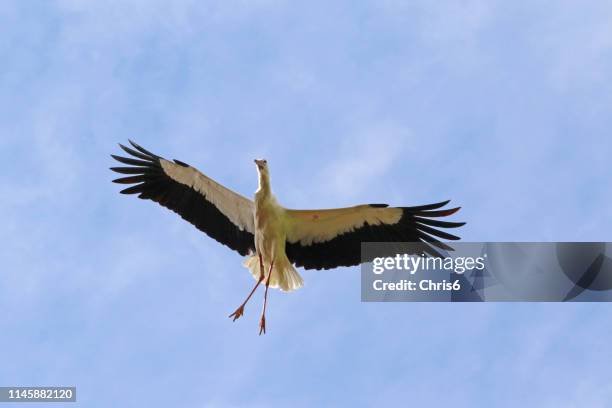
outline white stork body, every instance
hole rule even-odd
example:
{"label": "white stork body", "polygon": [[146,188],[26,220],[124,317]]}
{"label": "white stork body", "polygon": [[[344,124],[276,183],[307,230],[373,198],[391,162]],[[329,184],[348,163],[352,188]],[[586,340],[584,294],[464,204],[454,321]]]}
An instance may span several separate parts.
{"label": "white stork body", "polygon": [[[453,250],[439,239],[456,240],[460,238],[437,228],[457,228],[465,223],[443,221],[435,219],[454,214],[460,208],[442,209],[448,202],[409,207],[390,207],[385,204],[367,204],[344,208],[313,210],[292,210],[280,206],[272,194],[268,167],[266,160],[256,160],[259,177],[259,187],[252,201],[214,181],[191,166],[177,160],[169,161],[150,152],[130,141],[134,149],[121,145],[119,146],[132,157],[111,156],[128,167],[112,167],[111,170],[128,176],[113,180],[115,183],[132,185],[120,192],[124,194],[138,194],[139,198],[153,200],[175,212],[214,239],[247,257],[245,265],[258,282],[241,306],[230,316],[235,320],[243,314],[245,305],[260,284],[265,281],[264,309],[260,323],[260,334],[265,331],[265,311],[268,287],[289,291],[302,287],[303,281],[294,266],[310,269],[330,269],[342,266],[351,266],[372,260],[361,257],[361,242],[418,242],[418,254],[425,253],[431,256],[441,256],[438,249]],[[389,245],[389,256],[395,256],[395,250]]]}
{"label": "white stork body", "polygon": [[303,285],[303,280],[285,254],[286,230],[286,210],[280,206],[271,191],[268,171],[265,161],[258,161],[259,179],[259,187],[255,194],[254,207],[254,221],[255,231],[254,235],[256,254],[247,258],[244,264],[257,281],[261,278],[262,269],[258,259],[260,253],[263,261],[263,271],[271,271],[267,286],[274,288],[279,288],[284,291],[295,290]]}

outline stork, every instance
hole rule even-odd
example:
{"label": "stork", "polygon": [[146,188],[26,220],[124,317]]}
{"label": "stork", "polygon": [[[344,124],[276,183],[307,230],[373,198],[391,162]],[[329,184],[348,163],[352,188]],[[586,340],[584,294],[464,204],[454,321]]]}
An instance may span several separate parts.
{"label": "stork", "polygon": [[234,321],[243,315],[245,306],[262,282],[265,287],[262,310],[259,325],[259,334],[265,334],[266,328],[265,318],[269,287],[289,292],[301,287],[304,281],[294,267],[309,269],[330,269],[342,266],[354,266],[372,259],[362,259],[361,242],[419,242],[423,252],[430,256],[441,256],[438,249],[453,250],[438,239],[459,240],[457,236],[436,228],[457,228],[465,223],[442,221],[434,218],[449,216],[458,211],[461,207],[442,209],[449,201],[426,205],[407,207],[391,207],[386,204],[369,204],[337,209],[305,210],[287,209],[280,205],[272,193],[269,167],[266,160],[255,160],[258,176],[258,185],[253,201],[223,186],[191,166],[179,160],[170,161],[152,153],[130,140],[131,148],[120,144],[120,148],[132,157],[110,156],[128,167],[110,167],[113,171],[125,175],[112,182],[131,185],[119,192],[123,194],[138,194],[139,198],[152,200],[173,211],[211,237],[246,257],[244,264],[257,282],[246,298],[230,316]]}

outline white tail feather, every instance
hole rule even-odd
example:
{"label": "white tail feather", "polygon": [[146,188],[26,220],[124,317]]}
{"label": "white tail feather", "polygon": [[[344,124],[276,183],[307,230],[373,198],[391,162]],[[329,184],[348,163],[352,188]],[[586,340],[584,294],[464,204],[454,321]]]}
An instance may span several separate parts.
{"label": "white tail feather", "polygon": [[[303,279],[286,257],[286,256],[275,260],[269,286],[272,288],[279,288],[283,291],[290,291],[295,290],[303,286]],[[253,277],[257,280],[259,280],[261,275],[260,268],[260,264],[258,255],[254,255],[245,259],[243,265],[250,270]],[[264,269],[266,278],[269,272],[270,264],[264,260]]]}

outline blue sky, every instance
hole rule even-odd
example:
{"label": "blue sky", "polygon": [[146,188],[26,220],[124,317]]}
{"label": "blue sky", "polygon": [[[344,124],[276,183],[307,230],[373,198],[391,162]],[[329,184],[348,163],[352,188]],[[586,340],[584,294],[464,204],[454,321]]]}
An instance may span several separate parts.
{"label": "blue sky", "polygon": [[165,157],[181,159],[247,196],[257,188],[253,157],[266,157],[270,163],[273,187],[280,202],[289,207],[332,207],[371,202],[414,205],[449,199],[464,208],[455,219],[469,222],[460,232],[465,241],[514,241],[609,240],[612,221],[609,161],[612,151],[612,4],[599,1],[382,1],[378,2],[192,1],[6,1],[0,3],[0,150],[1,272],[0,277],[0,385],[77,385],[79,402],[70,406],[226,407],[391,406],[606,407],[612,399],[610,306],[603,304],[360,304],[359,268],[302,272],[306,286],[293,294],[271,292],[267,336],[257,337],[261,294],[247,307],[245,316],[234,324],[228,317],[254,284],[239,257],[156,204],[119,195],[109,168],[118,143],[130,138]]}

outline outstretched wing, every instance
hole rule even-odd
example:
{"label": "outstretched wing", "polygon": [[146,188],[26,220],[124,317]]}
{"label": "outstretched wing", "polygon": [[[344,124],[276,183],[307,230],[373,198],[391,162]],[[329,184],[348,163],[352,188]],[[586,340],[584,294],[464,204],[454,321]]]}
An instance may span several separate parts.
{"label": "outstretched wing", "polygon": [[422,242],[422,251],[434,256],[441,256],[436,247],[445,250],[453,249],[437,239],[458,240],[456,236],[433,227],[448,228],[457,228],[466,223],[442,221],[433,218],[452,215],[461,208],[438,210],[450,201],[433,204],[413,207],[389,207],[385,204],[362,205],[346,208],[318,210],[286,210],[287,225],[286,254],[292,262],[307,269],[328,269],[340,266],[353,266],[361,263],[361,242]]}
{"label": "outstretched wing", "polygon": [[211,179],[192,167],[177,160],[169,161],[146,150],[134,142],[130,142],[134,149],[119,144],[125,152],[132,156],[130,158],[113,155],[112,158],[130,167],[112,167],[111,170],[128,176],[112,180],[116,183],[133,185],[120,192],[124,194],[138,194],[139,198],[152,200],[175,212],[214,239],[243,255],[255,251],[254,238],[254,205],[252,201],[234,192]]}

